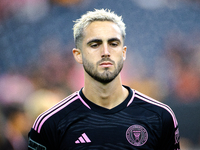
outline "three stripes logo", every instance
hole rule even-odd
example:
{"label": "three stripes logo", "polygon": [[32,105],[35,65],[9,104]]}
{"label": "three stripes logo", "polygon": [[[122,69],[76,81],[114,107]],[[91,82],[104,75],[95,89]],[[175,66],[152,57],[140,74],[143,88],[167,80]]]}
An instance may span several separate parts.
{"label": "three stripes logo", "polygon": [[76,144],[83,143],[90,143],[91,141],[86,134],[87,133],[83,133],[78,139],[78,140],[75,141]]}

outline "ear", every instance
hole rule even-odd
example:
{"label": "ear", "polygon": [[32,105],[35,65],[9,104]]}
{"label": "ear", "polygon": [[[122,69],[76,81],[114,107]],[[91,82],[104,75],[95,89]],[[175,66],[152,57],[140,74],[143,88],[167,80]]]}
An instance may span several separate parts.
{"label": "ear", "polygon": [[72,51],[75,59],[78,63],[82,64],[82,54],[80,49],[74,48]]}
{"label": "ear", "polygon": [[124,62],[126,59],[126,55],[127,47],[125,45],[123,48],[123,58]]}

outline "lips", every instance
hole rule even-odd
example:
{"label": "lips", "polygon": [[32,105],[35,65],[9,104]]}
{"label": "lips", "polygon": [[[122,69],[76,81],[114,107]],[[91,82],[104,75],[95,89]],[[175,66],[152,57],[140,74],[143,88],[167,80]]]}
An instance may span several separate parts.
{"label": "lips", "polygon": [[105,67],[109,67],[113,65],[111,62],[103,62],[99,64],[101,65],[99,66]]}

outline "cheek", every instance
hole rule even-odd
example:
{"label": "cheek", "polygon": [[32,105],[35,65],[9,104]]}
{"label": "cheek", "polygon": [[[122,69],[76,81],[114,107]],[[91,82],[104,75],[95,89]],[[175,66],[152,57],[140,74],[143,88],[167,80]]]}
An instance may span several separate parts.
{"label": "cheek", "polygon": [[87,56],[83,55],[82,60],[83,60],[83,64],[92,66],[95,62],[94,63],[94,58],[92,56],[86,55]]}
{"label": "cheek", "polygon": [[97,53],[92,53],[88,52],[82,57],[86,60],[84,61],[88,61],[88,62],[96,64],[97,61],[101,60],[101,58],[100,56],[99,58]]}
{"label": "cheek", "polygon": [[126,59],[125,58],[123,53],[118,53],[115,55],[113,55],[113,59],[118,60],[116,61],[122,60]]}

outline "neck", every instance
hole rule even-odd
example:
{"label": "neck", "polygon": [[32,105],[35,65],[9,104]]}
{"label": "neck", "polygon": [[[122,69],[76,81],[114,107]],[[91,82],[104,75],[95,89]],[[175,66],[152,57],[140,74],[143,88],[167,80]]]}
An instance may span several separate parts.
{"label": "neck", "polygon": [[87,98],[88,99],[94,103],[102,107],[109,109],[111,109],[115,107],[124,101],[128,95],[128,90],[122,86],[121,78],[119,74],[114,80],[109,83],[105,84],[103,84],[93,79],[88,80],[88,82],[85,78],[85,85],[83,89],[83,92],[84,94]]}

